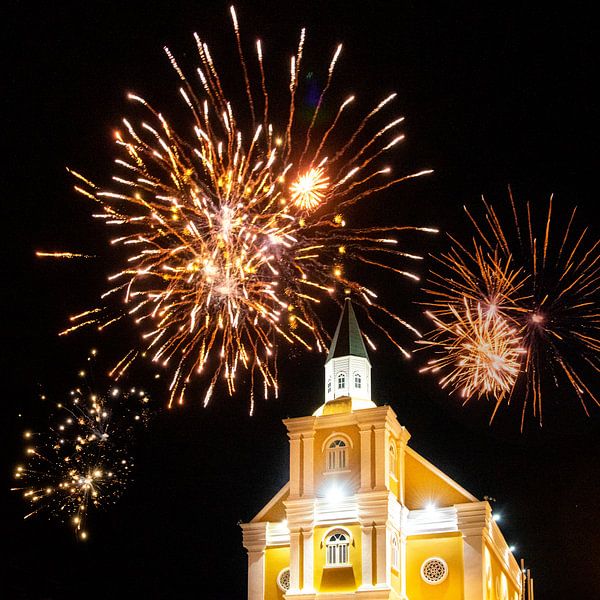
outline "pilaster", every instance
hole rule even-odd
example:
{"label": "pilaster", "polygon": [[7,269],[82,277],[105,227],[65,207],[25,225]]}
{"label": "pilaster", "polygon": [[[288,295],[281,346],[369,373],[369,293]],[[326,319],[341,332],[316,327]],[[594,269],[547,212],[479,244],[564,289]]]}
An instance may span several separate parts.
{"label": "pilaster", "polygon": [[243,534],[243,545],[246,549],[248,553],[248,600],[264,600],[265,584],[265,554],[267,534],[267,522],[261,522],[259,523],[249,523],[241,525]]}
{"label": "pilaster", "polygon": [[361,462],[360,469],[360,478],[361,482],[360,487],[360,491],[370,491],[373,486],[371,478],[372,471],[371,458],[372,430],[371,424],[367,423],[359,423],[360,437],[360,457]]}
{"label": "pilaster", "polygon": [[303,469],[303,482],[301,490],[301,495],[304,497],[314,497],[314,431],[310,431],[302,435]]}
{"label": "pilaster", "polygon": [[389,456],[387,450],[387,443],[388,439],[386,429],[384,425],[379,425],[374,428],[373,432],[375,439],[375,489],[380,490],[386,489],[388,485],[387,477],[389,468]]}
{"label": "pilaster", "polygon": [[301,433],[289,433],[290,443],[290,497],[300,497],[302,476],[301,469]]}
{"label": "pilaster", "polygon": [[390,588],[390,573],[389,538],[388,528],[386,523],[374,525],[376,537],[376,587],[381,588]]}
{"label": "pilaster", "polygon": [[310,530],[303,531],[303,576],[302,593],[305,594],[314,593],[314,550],[313,539],[314,535],[312,527]]}
{"label": "pilaster", "polygon": [[287,593],[289,595],[299,594],[301,585],[300,576],[300,571],[301,551],[300,542],[301,534],[298,528],[290,529],[290,587]]}
{"label": "pilaster", "polygon": [[[314,554],[313,541],[314,519],[314,499],[309,498],[289,499],[284,502],[290,535],[290,588],[286,596],[294,596],[314,593],[313,585],[314,571]],[[302,571],[300,566],[302,563]]]}
{"label": "pilaster", "polygon": [[487,502],[473,502],[455,505],[458,528],[463,535],[464,575],[464,600],[484,600],[485,596],[484,567],[484,540],[491,521],[491,508]]}

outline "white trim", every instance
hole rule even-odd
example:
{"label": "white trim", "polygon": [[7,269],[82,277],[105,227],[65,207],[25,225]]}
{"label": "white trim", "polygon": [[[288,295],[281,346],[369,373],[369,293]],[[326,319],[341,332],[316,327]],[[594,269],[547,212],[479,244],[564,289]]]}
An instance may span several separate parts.
{"label": "white trim", "polygon": [[[350,548],[353,543],[353,539],[351,534],[346,528],[337,526],[330,529],[327,535],[324,536],[322,544],[325,548],[325,563],[324,568],[344,568],[352,566],[350,559]],[[326,540],[337,535],[345,537],[343,541],[333,541],[330,545]],[[330,563],[330,550],[334,560]]]}
{"label": "white trim", "polygon": [[324,476],[336,475],[343,474],[351,473],[353,469],[346,469],[344,470],[337,470],[325,471],[321,474]]}
{"label": "white trim", "polygon": [[333,432],[326,438],[322,445],[322,451],[324,452],[328,447],[328,443],[337,439],[343,439],[347,444],[351,448],[353,448],[353,443],[351,438],[347,434],[340,432]]}
{"label": "white trim", "polygon": [[348,535],[350,544],[354,542],[353,537],[351,531],[342,526],[336,525],[329,528],[322,537],[321,544],[325,544],[325,539],[336,531],[341,531]]}

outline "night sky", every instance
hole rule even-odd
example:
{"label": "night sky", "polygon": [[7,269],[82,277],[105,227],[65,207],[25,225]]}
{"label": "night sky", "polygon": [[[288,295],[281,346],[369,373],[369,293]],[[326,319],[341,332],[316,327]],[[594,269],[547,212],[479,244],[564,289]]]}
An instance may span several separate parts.
{"label": "night sky", "polygon": [[[161,48],[167,44],[189,70],[196,65],[194,30],[208,42],[227,81],[242,81],[226,2],[156,2],[7,3],[3,11],[4,174],[3,359],[2,543],[6,576],[2,577],[0,596],[7,599],[134,598],[245,598],[246,559],[237,522],[250,520],[288,479],[288,444],[282,417],[308,415],[322,402],[322,355],[280,349],[280,399],[259,402],[251,418],[244,387],[233,399],[219,392],[206,410],[192,397],[183,408],[165,410],[166,392],[153,369],[141,365],[130,374],[129,384],[147,388],[160,410],[136,445],[135,479],[117,505],[89,517],[90,541],[77,543],[70,528],[44,517],[22,521],[27,507],[11,488],[13,466],[22,459],[22,429],[45,427],[50,401],[39,401],[40,392],[59,402],[75,384],[91,347],[100,349],[94,369],[98,380],[135,341],[137,330],[126,325],[98,336],[91,331],[58,338],[70,315],[95,304],[114,263],[103,224],[88,217],[94,208],[73,191],[67,165],[103,183],[112,175],[113,131],[123,115],[142,116],[124,97],[131,90],[147,98],[180,127],[188,127],[186,108],[177,93],[178,80]],[[432,167],[435,174],[400,185],[373,200],[368,212],[386,221],[434,226],[463,238],[470,232],[462,204],[479,208],[481,194],[494,203],[506,202],[509,183],[518,200],[543,208],[553,191],[557,207],[579,206],[581,223],[590,223],[597,237],[598,101],[592,90],[598,70],[591,3],[571,4],[458,2],[439,8],[423,2],[371,2],[356,7],[337,1],[236,3],[248,55],[257,36],[263,40],[272,89],[287,86],[287,68],[301,25],[308,28],[304,68],[320,83],[336,43],[345,42],[334,85],[338,97],[355,92],[366,108],[395,89],[399,95],[395,110],[405,117],[406,141],[394,151],[396,169],[408,172]],[[416,372],[425,360],[420,353],[408,362],[380,338],[378,351],[372,355],[375,402],[390,404],[412,435],[411,446],[477,496],[491,496],[505,536],[533,570],[538,600],[599,598],[600,409],[587,418],[565,385],[547,393],[543,429],[531,416],[521,436],[518,401],[488,426],[492,403],[473,400],[467,407],[438,388],[434,380]],[[418,285],[396,282],[386,289],[397,312],[423,328]],[[448,237],[406,237],[409,249],[427,255],[447,248]],[[37,249],[78,251],[99,256],[87,261],[36,260]],[[333,333],[338,308],[323,306],[323,321]]]}

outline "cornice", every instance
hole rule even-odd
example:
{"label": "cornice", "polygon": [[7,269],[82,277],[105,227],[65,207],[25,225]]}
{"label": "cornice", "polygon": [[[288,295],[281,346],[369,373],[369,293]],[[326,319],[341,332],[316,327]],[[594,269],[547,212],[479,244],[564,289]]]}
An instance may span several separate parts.
{"label": "cornice", "polygon": [[256,551],[265,551],[267,540],[267,522],[260,522],[258,523],[244,523],[240,525],[242,532],[242,541],[243,545],[249,552]]}

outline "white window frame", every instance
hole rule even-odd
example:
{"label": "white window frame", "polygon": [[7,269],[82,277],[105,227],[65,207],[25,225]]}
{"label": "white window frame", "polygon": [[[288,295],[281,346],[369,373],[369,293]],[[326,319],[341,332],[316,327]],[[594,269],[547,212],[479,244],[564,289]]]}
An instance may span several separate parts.
{"label": "white window frame", "polygon": [[362,389],[362,376],[359,372],[355,372],[354,375],[354,388],[357,389]]}
{"label": "white window frame", "polygon": [[326,453],[326,471],[329,472],[343,471],[347,469],[348,461],[348,455],[347,450],[349,446],[346,440],[340,437],[336,437],[328,443]]}
{"label": "white window frame", "polygon": [[346,389],[346,376],[345,372],[341,372],[337,374],[337,391]]}
{"label": "white window frame", "polygon": [[330,376],[327,381],[327,394],[330,394],[332,391],[332,380],[331,376]]}
{"label": "white window frame", "polygon": [[[352,537],[349,531],[342,528],[333,528],[327,532],[324,537],[325,555],[325,568],[335,568],[351,566],[350,557],[350,548],[352,541]],[[335,536],[339,539],[332,540]],[[338,538],[343,537],[343,539]]]}

